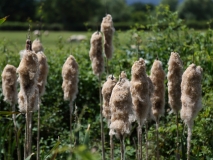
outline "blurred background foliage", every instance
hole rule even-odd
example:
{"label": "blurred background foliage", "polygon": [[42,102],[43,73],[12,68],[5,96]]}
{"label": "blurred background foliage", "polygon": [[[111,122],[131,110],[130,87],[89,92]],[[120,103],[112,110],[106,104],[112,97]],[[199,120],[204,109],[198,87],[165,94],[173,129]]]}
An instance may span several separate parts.
{"label": "blurred background foliage", "polygon": [[[104,14],[109,13],[113,16],[113,18],[116,28],[124,30],[127,29],[136,22],[146,25],[148,21],[147,17],[154,12],[154,8],[156,8],[156,4],[152,3],[143,3],[143,1],[131,3],[122,0],[62,0],[13,0],[13,3],[10,3],[6,0],[0,0],[0,17],[10,15],[10,17],[6,23],[0,26],[0,30],[25,30],[26,26],[30,23],[34,24],[34,29],[39,29],[38,24],[42,22],[42,27],[49,30],[79,30],[83,31],[87,30],[87,25],[94,29],[98,28]],[[186,25],[187,25],[196,29],[205,29],[209,27],[205,23],[210,20],[213,16],[213,0],[205,0],[201,1],[197,0],[186,0],[182,1],[174,0],[158,0],[158,4],[163,4],[169,5],[171,11],[177,11],[179,18],[186,20]]]}

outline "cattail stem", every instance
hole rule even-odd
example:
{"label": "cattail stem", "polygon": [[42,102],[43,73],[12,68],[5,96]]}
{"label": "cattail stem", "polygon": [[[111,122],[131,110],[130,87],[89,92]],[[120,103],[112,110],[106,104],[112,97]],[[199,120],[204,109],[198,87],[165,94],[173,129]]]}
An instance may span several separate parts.
{"label": "cattail stem", "polygon": [[178,119],[178,114],[179,116],[178,112],[176,115],[176,119],[177,133],[177,148],[176,159],[179,160],[180,159],[179,148],[179,132]]}
{"label": "cattail stem", "polygon": [[101,135],[102,149],[102,160],[105,160],[105,153],[104,142],[105,144],[104,135],[103,120],[102,109],[103,111],[102,104],[101,89],[101,75],[100,73],[98,77],[99,79],[99,93],[100,107],[100,116],[101,130]]}
{"label": "cattail stem", "polygon": [[[18,129],[16,125],[16,115],[14,114],[12,114],[12,117],[14,125],[14,129],[15,137],[17,148],[17,152],[18,160],[21,160],[21,154],[19,144]],[[15,104],[12,104],[12,111],[15,112]]]}
{"label": "cattail stem", "polygon": [[40,139],[40,103],[38,103],[38,113],[37,126],[37,160],[40,160],[40,143],[39,145]]}
{"label": "cattail stem", "polygon": [[114,148],[113,135],[110,135],[110,147],[111,151],[110,149],[110,154],[111,160],[114,160]]}
{"label": "cattail stem", "polygon": [[142,160],[142,128],[140,123],[137,129],[138,129],[138,160]]}
{"label": "cattail stem", "polygon": [[159,120],[157,116],[156,119],[156,160],[159,160]]}
{"label": "cattail stem", "polygon": [[32,122],[33,112],[29,112],[29,155],[27,156],[31,155],[32,151]]}
{"label": "cattail stem", "polygon": [[[73,103],[71,99],[69,104],[70,110],[70,145],[72,145],[72,119],[73,107]],[[72,151],[70,151],[70,155],[72,158]]]}
{"label": "cattail stem", "polygon": [[120,135],[120,148],[121,156],[121,160],[125,160],[125,150],[124,137],[123,135]]}
{"label": "cattail stem", "polygon": [[26,139],[25,146],[25,157],[26,155],[25,159],[30,155],[29,152],[29,108],[28,103],[29,105],[27,95],[25,99],[26,103],[25,101],[26,109],[26,116],[25,114],[26,122],[26,132],[25,130],[26,134],[26,136],[25,134],[26,138],[25,141]]}
{"label": "cattail stem", "polygon": [[190,126],[188,126],[188,130],[187,143],[187,160],[190,160],[190,156],[191,144],[192,131],[192,127]]}
{"label": "cattail stem", "polygon": [[148,160],[148,156],[149,158],[148,153],[148,121],[146,119],[145,123],[145,127],[146,137],[146,160]]}

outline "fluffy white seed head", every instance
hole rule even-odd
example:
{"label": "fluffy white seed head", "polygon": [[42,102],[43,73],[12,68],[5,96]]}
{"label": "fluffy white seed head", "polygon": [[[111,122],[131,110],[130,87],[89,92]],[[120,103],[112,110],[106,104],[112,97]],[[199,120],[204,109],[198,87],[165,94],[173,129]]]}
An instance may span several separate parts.
{"label": "fluffy white seed head", "polygon": [[[39,67],[37,55],[33,52],[28,50],[26,50],[26,53],[21,60],[21,61],[18,68],[17,69],[17,73],[19,74],[20,90],[19,95],[23,95],[18,97],[20,98],[23,97],[25,103],[25,107],[28,106],[28,110],[30,111],[30,109],[33,110],[34,106],[29,106],[34,102],[30,102],[31,98],[36,96],[37,85],[39,72]],[[21,111],[22,109],[21,105],[23,104],[19,103],[19,107]],[[23,100],[18,100],[18,102],[20,102]]]}
{"label": "fluffy white seed head", "polygon": [[64,92],[64,100],[73,101],[75,99],[78,92],[78,80],[79,82],[78,75],[78,64],[75,59],[72,55],[70,55],[65,62],[62,69],[62,75],[63,81],[62,88]]}
{"label": "fluffy white seed head", "polygon": [[139,125],[142,126],[144,122],[147,117],[148,113],[149,112],[151,103],[149,95],[149,82],[146,73],[146,65],[144,59],[140,58],[139,61],[137,61],[133,64],[132,69],[132,76],[131,85],[130,89],[132,97],[133,106],[134,112],[135,110],[136,118],[137,120]]}
{"label": "fluffy white seed head", "polygon": [[131,126],[132,120],[133,122],[132,115],[132,102],[130,90],[130,83],[126,76],[125,72],[122,72],[121,74],[121,78],[117,83],[113,89],[112,92],[109,105],[110,105],[111,111],[111,118],[110,131],[110,135],[116,135],[116,137],[119,137],[121,135],[125,135],[130,133]]}
{"label": "fluffy white seed head", "polygon": [[17,101],[17,82],[16,67],[15,67],[12,65],[7,64],[4,69],[1,76],[2,76],[2,92],[4,96],[4,101],[5,101],[11,104],[15,104]]}
{"label": "fluffy white seed head", "polygon": [[191,128],[193,125],[193,121],[202,107],[201,99],[202,97],[202,88],[201,84],[203,69],[199,66],[195,67],[197,66],[195,64],[191,64],[185,71],[183,74],[182,78],[181,87],[181,98],[182,106],[180,114],[181,114],[181,119]]}
{"label": "fluffy white seed head", "polygon": [[168,64],[168,72],[167,76],[168,80],[168,94],[169,102],[170,106],[175,114],[179,114],[178,113],[181,108],[181,85],[183,70],[183,65],[181,60],[179,54],[175,52],[171,52],[170,58]]}
{"label": "fluffy white seed head", "polygon": [[111,117],[111,113],[109,103],[112,92],[113,89],[116,84],[117,80],[116,79],[113,75],[109,75],[106,82],[104,83],[102,88],[103,102],[103,109],[102,113],[104,117],[108,120],[108,125]]}
{"label": "fluffy white seed head", "polygon": [[100,32],[94,32],[92,36],[90,41],[90,45],[91,45],[89,53],[90,59],[92,63],[93,74],[94,73],[96,75],[100,75],[104,70],[104,60],[102,50],[102,36]]}
{"label": "fluffy white seed head", "polygon": [[42,51],[43,53],[44,48],[43,50],[43,46],[39,39],[35,39],[32,44],[32,50],[36,52],[35,53],[41,52]]}
{"label": "fluffy white seed head", "polygon": [[112,58],[113,50],[113,41],[112,43],[113,38],[113,34],[115,30],[113,25],[112,16],[109,14],[107,14],[103,19],[101,25],[101,32],[103,32],[104,36],[104,48],[105,54],[108,59],[111,59]]}
{"label": "fluffy white seed head", "polygon": [[44,94],[45,90],[45,86],[47,81],[47,77],[49,68],[48,66],[46,57],[42,51],[40,52],[39,52],[36,54],[38,59],[39,67],[38,85],[37,85],[39,93],[39,96],[42,96]]}
{"label": "fluffy white seed head", "polygon": [[150,77],[154,87],[154,90],[153,95],[151,99],[152,105],[152,112],[154,117],[156,121],[159,120],[160,116],[162,116],[164,114],[165,98],[165,83],[164,85],[165,77],[165,73],[162,66],[162,62],[158,60],[155,60],[153,64],[151,69],[151,73]]}

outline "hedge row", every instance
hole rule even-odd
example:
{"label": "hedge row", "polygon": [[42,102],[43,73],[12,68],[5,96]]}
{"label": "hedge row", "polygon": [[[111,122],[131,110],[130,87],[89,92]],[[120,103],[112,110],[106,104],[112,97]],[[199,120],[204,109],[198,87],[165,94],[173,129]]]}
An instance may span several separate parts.
{"label": "hedge row", "polygon": [[[75,24],[69,24],[65,25],[57,23],[52,23],[54,24],[44,24],[42,27],[43,30],[50,30],[57,31],[66,30],[85,31],[89,29],[95,30],[98,29],[99,25],[95,23]],[[0,30],[19,30],[19,31],[23,30],[27,30],[29,26],[29,23],[25,22],[6,22],[1,25],[0,26]],[[189,28],[200,29],[206,29],[209,27],[207,23],[207,21],[197,21],[191,20],[193,21],[186,21],[185,23]],[[115,22],[114,25],[117,31],[118,30],[127,30],[131,28],[134,24],[134,22]],[[38,29],[37,24],[31,24],[32,29],[34,30]],[[145,22],[143,22],[141,23],[145,26],[149,23]],[[164,28],[164,26],[161,27]],[[147,29],[148,31],[148,28]]]}

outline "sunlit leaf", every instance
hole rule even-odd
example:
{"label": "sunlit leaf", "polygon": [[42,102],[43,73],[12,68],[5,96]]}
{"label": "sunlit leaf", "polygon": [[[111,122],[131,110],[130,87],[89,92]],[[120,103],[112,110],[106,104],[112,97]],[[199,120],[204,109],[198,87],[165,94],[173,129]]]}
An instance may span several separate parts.
{"label": "sunlit leaf", "polygon": [[21,112],[17,112],[7,111],[0,111],[0,115],[4,115],[5,116],[15,114],[19,114]]}
{"label": "sunlit leaf", "polygon": [[32,154],[28,156],[25,160],[30,160],[31,158],[35,153],[32,153]]}
{"label": "sunlit leaf", "polygon": [[5,17],[0,19],[0,24],[4,23],[9,16],[9,15]]}

